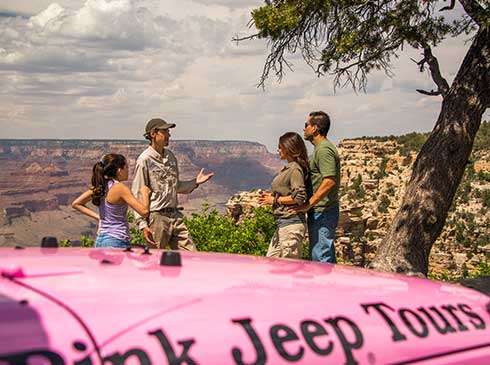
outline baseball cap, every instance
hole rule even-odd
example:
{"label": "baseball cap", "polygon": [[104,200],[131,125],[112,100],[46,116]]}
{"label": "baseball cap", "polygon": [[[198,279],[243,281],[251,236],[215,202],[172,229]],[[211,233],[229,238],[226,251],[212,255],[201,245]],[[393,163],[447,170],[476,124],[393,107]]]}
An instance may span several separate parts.
{"label": "baseball cap", "polygon": [[159,129],[166,129],[173,128],[177,125],[174,123],[169,123],[164,120],[160,118],[154,118],[147,122],[145,129],[145,133],[144,136],[147,136],[152,130]]}

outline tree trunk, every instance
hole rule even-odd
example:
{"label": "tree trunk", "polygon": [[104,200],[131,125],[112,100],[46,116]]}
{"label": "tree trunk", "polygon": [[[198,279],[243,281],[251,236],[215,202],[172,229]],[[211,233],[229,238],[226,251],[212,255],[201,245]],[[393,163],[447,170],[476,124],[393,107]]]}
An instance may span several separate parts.
{"label": "tree trunk", "polygon": [[488,26],[481,28],[475,37],[454,80],[448,93],[444,98],[440,114],[434,129],[418,155],[414,165],[411,178],[399,209],[389,230],[379,246],[375,258],[369,267],[385,271],[404,273],[411,275],[427,275],[430,252],[433,244],[442,231],[451,204],[466,167],[472,148],[475,136],[480,126],[483,113],[490,105],[490,30]]}

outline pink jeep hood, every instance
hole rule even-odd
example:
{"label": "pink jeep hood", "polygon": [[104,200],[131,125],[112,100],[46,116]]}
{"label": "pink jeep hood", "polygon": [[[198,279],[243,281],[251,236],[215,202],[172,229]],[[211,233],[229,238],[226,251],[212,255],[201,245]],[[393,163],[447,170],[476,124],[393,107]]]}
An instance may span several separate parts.
{"label": "pink jeep hood", "polygon": [[31,248],[20,250],[8,248],[0,250],[0,365],[89,365],[114,364],[133,365],[200,364],[204,365],[363,364],[490,364],[490,297],[472,290],[444,283],[344,266],[236,255],[181,252],[182,266],[160,266],[162,251],[154,250],[146,256],[138,248],[130,252],[114,249],[45,249]]}

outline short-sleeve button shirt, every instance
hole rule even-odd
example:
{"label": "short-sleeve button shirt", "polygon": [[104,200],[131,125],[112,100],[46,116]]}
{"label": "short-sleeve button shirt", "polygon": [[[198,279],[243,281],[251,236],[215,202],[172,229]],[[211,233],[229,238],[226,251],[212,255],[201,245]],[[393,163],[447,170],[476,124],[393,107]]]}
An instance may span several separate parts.
{"label": "short-sleeve button shirt", "polygon": [[313,193],[317,191],[321,183],[325,178],[330,177],[335,181],[335,185],[322,200],[315,205],[313,209],[317,211],[327,210],[337,204],[339,200],[338,195],[340,183],[340,161],[338,152],[335,146],[327,139],[323,139],[319,143],[315,145],[313,153],[310,159],[310,175],[312,191]]}

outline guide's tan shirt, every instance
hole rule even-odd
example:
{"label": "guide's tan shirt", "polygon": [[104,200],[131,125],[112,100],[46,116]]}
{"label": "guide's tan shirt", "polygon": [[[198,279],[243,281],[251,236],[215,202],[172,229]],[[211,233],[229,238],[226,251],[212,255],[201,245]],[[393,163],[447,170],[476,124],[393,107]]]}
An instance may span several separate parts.
{"label": "guide's tan shirt", "polygon": [[139,198],[139,190],[144,185],[148,186],[151,190],[150,199],[150,215],[148,220],[143,218],[135,211],[136,222],[140,229],[149,226],[149,219],[151,219],[151,213],[159,211],[165,208],[177,208],[178,204],[178,200],[177,193],[190,193],[197,187],[196,180],[180,181],[177,161],[174,154],[169,149],[164,149],[163,158],[154,148],[150,146],[143,151],[137,159],[132,186],[132,191],[135,196]]}

